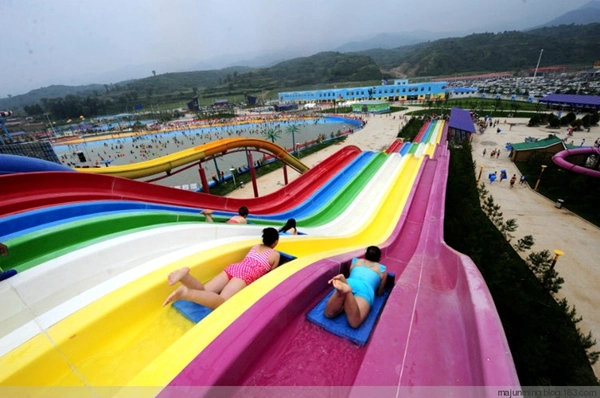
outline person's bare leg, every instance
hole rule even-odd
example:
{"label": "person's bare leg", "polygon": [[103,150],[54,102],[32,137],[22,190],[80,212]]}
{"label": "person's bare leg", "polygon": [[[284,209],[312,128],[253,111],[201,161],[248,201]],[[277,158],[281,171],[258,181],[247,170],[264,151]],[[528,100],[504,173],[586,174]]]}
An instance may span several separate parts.
{"label": "person's bare leg", "polygon": [[224,288],[230,281],[229,277],[225,271],[223,271],[216,276],[216,277],[212,279],[204,285],[204,290],[216,293],[221,293]]}
{"label": "person's bare leg", "polygon": [[204,285],[198,280],[189,274],[191,268],[185,267],[172,272],[168,276],[168,282],[170,286],[174,285],[178,282],[181,282],[185,286],[191,289],[204,290]]}
{"label": "person's bare leg", "polygon": [[209,209],[206,209],[200,212],[201,215],[202,213],[205,217],[205,221],[208,222],[214,222],[214,220],[212,217],[213,211]]}
{"label": "person's bare leg", "polygon": [[170,303],[181,299],[191,301],[209,308],[214,309],[221,305],[225,301],[220,295],[216,293],[203,290],[196,290],[190,289],[182,285],[167,297],[163,304],[165,306]]}
{"label": "person's bare leg", "polygon": [[343,274],[338,274],[328,282],[333,285],[336,290],[327,302],[324,312],[325,317],[329,318],[333,318],[340,314],[344,309],[344,304],[347,294],[351,293],[352,289],[348,284]]}
{"label": "person's bare leg", "polygon": [[225,302],[227,300],[247,286],[246,282],[244,280],[237,278],[232,278],[222,289],[220,295]]}
{"label": "person's bare leg", "polygon": [[344,311],[347,317],[349,325],[353,328],[357,328],[363,323],[367,316],[370,309],[370,307],[367,301],[361,297],[355,297],[352,293],[348,294],[344,303]]}
{"label": "person's bare leg", "polygon": [[[186,272],[181,272],[173,276],[173,280],[175,280],[177,276],[184,275],[180,281],[182,285],[168,296],[166,300],[163,302],[163,306],[180,299],[183,299],[196,302],[199,304],[204,305],[210,308],[215,308],[222,303],[222,302],[214,297],[203,295],[198,296],[197,292],[204,292],[219,296],[219,294],[229,282],[229,278],[224,271],[219,274],[204,286],[189,274],[189,268]],[[182,281],[188,281],[187,278],[188,277],[197,282],[203,288],[197,289],[189,286]],[[205,300],[208,304],[204,304]],[[174,272],[182,271],[183,269]]]}

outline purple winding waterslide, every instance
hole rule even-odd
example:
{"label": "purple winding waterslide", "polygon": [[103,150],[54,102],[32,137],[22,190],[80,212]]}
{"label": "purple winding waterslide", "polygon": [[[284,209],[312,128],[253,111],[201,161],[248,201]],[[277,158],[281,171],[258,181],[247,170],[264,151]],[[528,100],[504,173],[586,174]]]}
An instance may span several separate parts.
{"label": "purple winding waterslide", "polygon": [[566,158],[571,156],[582,155],[590,155],[595,154],[600,156],[600,147],[587,147],[585,148],[571,149],[567,149],[557,153],[552,158],[553,162],[558,166],[569,171],[580,174],[596,178],[600,178],[600,170],[591,169],[568,162]]}
{"label": "purple winding waterslide", "polygon": [[[445,386],[453,388],[464,386],[518,386],[519,382],[505,335],[490,294],[480,273],[470,259],[448,247],[443,240],[444,205],[449,163],[449,154],[446,145],[438,147],[433,159],[425,159],[400,220],[392,235],[384,244],[382,261],[396,276],[396,283],[368,344],[362,348],[329,333],[307,321],[305,316],[329,291],[327,280],[348,267],[351,258],[363,252],[355,252],[319,261],[290,277],[263,297],[211,343],[162,391],[161,396],[176,396],[192,388],[196,393],[221,394],[223,386],[236,386],[227,391],[228,395],[271,395],[281,393],[287,396],[373,396],[372,387],[378,385],[377,396],[419,395],[414,388],[425,386]],[[486,394],[477,389],[470,388],[460,392],[461,396],[481,397]],[[497,397],[496,389],[489,394]]]}

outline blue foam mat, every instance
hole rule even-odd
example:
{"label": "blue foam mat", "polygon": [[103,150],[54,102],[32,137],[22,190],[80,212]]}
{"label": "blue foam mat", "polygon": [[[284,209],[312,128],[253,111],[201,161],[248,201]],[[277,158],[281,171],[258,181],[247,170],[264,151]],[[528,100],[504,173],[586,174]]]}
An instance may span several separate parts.
{"label": "blue foam mat", "polygon": [[190,301],[184,300],[178,300],[171,305],[186,318],[192,322],[197,323],[213,311],[211,309],[196,303]]}
{"label": "blue foam mat", "polygon": [[366,344],[374,328],[377,318],[382,310],[387,299],[394,285],[394,274],[389,273],[384,292],[381,296],[376,296],[372,307],[367,317],[361,326],[355,329],[351,328],[344,313],[334,318],[330,319],[324,316],[325,305],[334,291],[333,288],[307,315],[307,319],[323,328],[333,334],[346,339],[358,345],[362,346]]}

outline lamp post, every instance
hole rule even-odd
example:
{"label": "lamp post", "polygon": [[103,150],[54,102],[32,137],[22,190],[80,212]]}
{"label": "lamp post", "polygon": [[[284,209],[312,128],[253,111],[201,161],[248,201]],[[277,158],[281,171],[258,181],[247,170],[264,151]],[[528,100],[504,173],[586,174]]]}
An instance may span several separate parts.
{"label": "lamp post", "polygon": [[541,169],[540,174],[536,183],[535,188],[534,186],[534,191],[537,191],[538,189],[539,184],[541,180],[542,175],[545,170],[547,167],[547,165],[541,165]]}
{"label": "lamp post", "polygon": [[544,50],[542,49],[541,49],[537,64],[535,70],[533,78],[535,81],[535,79],[537,75],[538,70],[542,56]]}
{"label": "lamp post", "polygon": [[482,174],[484,167],[482,164],[480,167],[480,169],[477,180],[477,184],[479,184]]}
{"label": "lamp post", "polygon": [[235,168],[231,168],[229,169],[232,175],[233,181],[234,183],[234,187],[237,188],[235,177],[235,174],[234,173],[236,169]]}
{"label": "lamp post", "polygon": [[564,253],[564,252],[558,249],[554,249],[555,257],[552,262],[550,269],[554,269],[555,266],[559,257],[565,254]]}

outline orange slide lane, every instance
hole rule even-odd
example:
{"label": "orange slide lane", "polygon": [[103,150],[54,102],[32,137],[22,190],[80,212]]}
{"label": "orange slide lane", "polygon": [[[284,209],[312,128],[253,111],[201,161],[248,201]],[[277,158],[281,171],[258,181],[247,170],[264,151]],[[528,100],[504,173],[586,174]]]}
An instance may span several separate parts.
{"label": "orange slide lane", "polygon": [[283,162],[298,172],[303,173],[310,169],[299,160],[290,154],[282,147],[267,140],[254,138],[228,138],[223,140],[214,141],[165,156],[158,158],[128,165],[114,166],[106,168],[81,168],[76,170],[84,173],[103,174],[133,179],[143,178],[164,172],[169,172],[178,167],[199,161],[203,161],[211,156],[218,155],[225,155],[230,149],[244,148],[257,151],[261,149],[271,153],[277,159]]}

